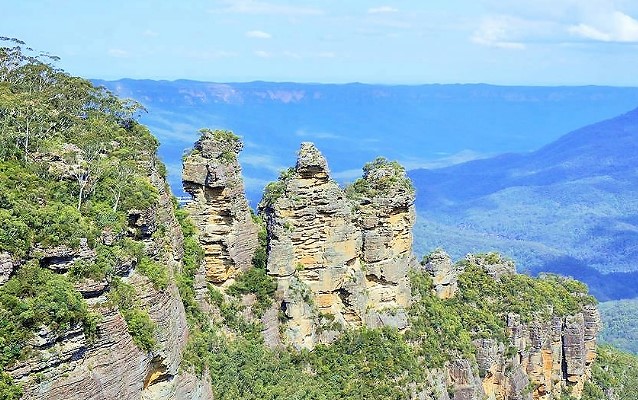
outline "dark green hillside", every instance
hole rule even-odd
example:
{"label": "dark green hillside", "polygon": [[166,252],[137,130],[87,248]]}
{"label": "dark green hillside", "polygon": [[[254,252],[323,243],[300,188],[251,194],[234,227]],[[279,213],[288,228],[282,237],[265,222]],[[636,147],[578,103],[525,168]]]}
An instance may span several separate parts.
{"label": "dark green hillside", "polygon": [[625,273],[635,271],[638,255],[638,109],[623,115],[571,132],[555,142],[529,154],[510,154],[436,170],[415,170],[410,173],[418,192],[417,205],[420,217],[416,230],[417,246],[422,252],[438,246],[448,249],[456,258],[468,251],[501,251],[518,260],[520,265],[532,271],[546,271],[572,274],[590,284],[592,292],[602,299],[632,297],[634,274],[602,276],[595,271]]}
{"label": "dark green hillside", "polygon": [[599,346],[598,351],[598,358],[592,369],[592,381],[585,384],[582,400],[599,400],[603,399],[616,400],[634,400],[638,391],[638,357],[618,350],[611,346]]}
{"label": "dark green hillside", "polygon": [[603,318],[604,328],[600,336],[602,342],[611,344],[619,348],[638,355],[638,300],[628,300],[612,301],[600,303],[599,307]]}

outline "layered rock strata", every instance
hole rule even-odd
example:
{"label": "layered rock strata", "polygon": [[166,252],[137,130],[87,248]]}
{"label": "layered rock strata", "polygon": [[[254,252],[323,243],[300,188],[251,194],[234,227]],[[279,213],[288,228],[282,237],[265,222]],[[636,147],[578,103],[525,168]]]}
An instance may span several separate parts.
{"label": "layered rock strata", "polygon": [[[387,190],[353,200],[347,197],[345,191],[330,177],[326,160],[312,143],[302,143],[295,168],[283,173],[280,180],[269,185],[259,208],[265,218],[268,234],[268,273],[277,278],[279,292],[283,294],[282,308],[288,319],[285,326],[285,335],[295,347],[311,348],[317,343],[331,341],[342,327],[370,326],[374,327],[387,325],[404,328],[408,321],[404,311],[410,300],[410,290],[407,271],[414,262],[411,231],[414,220],[414,196],[409,186],[399,189],[392,178]],[[364,187],[374,187],[387,175],[379,168],[370,169],[363,179]],[[407,179],[403,174],[398,182],[403,185]]]}
{"label": "layered rock strata", "polygon": [[[446,369],[454,393],[453,400],[477,400],[485,398],[492,400],[553,400],[569,394],[580,399],[584,384],[591,376],[591,365],[596,356],[596,336],[602,327],[599,313],[596,306],[584,306],[582,311],[574,315],[543,317],[539,316],[531,322],[523,322],[518,314],[510,313],[507,317],[508,343],[500,343],[494,338],[475,340],[477,373],[463,363],[455,362],[449,364]],[[448,255],[441,251],[435,251],[424,259],[423,268],[433,276],[434,290],[439,297],[447,299],[457,291],[456,280],[463,267],[453,266]],[[513,263],[495,254],[476,256],[469,254],[464,261],[480,266],[494,279],[499,279],[505,274],[515,273]],[[455,290],[452,294],[449,282],[455,282]]]}
{"label": "layered rock strata", "polygon": [[192,151],[183,160],[183,189],[192,196],[192,201],[185,207],[198,228],[200,242],[204,250],[206,281],[220,285],[235,276],[237,272],[245,270],[251,266],[251,261],[258,244],[257,236],[258,228],[252,219],[250,209],[245,196],[241,170],[237,157],[243,146],[240,140],[230,132],[202,130],[200,139],[196,142]]}
{"label": "layered rock strata", "polygon": [[[151,319],[157,326],[154,337],[156,345],[152,351],[143,351],[136,345],[121,314],[106,300],[110,289],[108,281],[98,282],[87,279],[76,284],[93,311],[101,315],[94,340],[89,340],[79,325],[63,332],[56,333],[44,327],[26,344],[31,350],[28,357],[13,364],[7,371],[24,390],[24,399],[65,399],[70,400],[101,399],[144,399],[148,400],[184,398],[193,399],[213,399],[209,385],[188,373],[178,370],[188,335],[185,312],[174,279],[169,279],[168,287],[159,291],[148,279],[135,270],[136,259],[114,267],[114,272],[134,288],[140,309],[147,310]],[[149,209],[129,212],[129,237],[144,244],[146,255],[167,266],[170,275],[180,270],[183,253],[183,236],[174,214],[171,196],[164,179],[159,173],[154,163],[155,158],[149,157],[149,179],[158,191],[158,201]],[[62,248],[38,249],[44,266],[63,274],[77,260],[92,261],[96,253],[82,243],[77,250]],[[114,243],[104,234],[101,241],[108,246]],[[164,227],[162,235],[155,235],[159,226]]]}

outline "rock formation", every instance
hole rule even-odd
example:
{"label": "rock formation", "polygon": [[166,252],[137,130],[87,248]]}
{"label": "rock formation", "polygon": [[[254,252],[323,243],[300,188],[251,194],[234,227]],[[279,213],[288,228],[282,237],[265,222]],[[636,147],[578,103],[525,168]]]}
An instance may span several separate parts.
{"label": "rock formation", "polygon": [[[107,300],[109,282],[97,282],[87,279],[77,283],[77,287],[94,311],[102,315],[97,327],[95,342],[88,339],[80,325],[61,333],[55,333],[44,326],[26,345],[32,349],[28,357],[15,363],[7,371],[17,383],[23,385],[25,399],[65,399],[69,400],[106,399],[143,399],[147,400],[185,398],[201,400],[212,399],[211,387],[188,373],[178,370],[188,335],[184,308],[173,278],[165,290],[156,289],[148,278],[135,271],[136,259],[115,268],[114,272],[134,288],[141,308],[148,310],[150,318],[157,326],[155,337],[157,346],[150,352],[142,351],[135,345],[122,316]],[[179,271],[181,258],[183,254],[181,229],[174,215],[171,197],[164,178],[159,175],[152,158],[148,168],[150,181],[159,193],[158,201],[147,210],[129,212],[129,234],[135,234],[134,239],[143,243],[146,255],[168,266],[170,276]],[[78,260],[91,260],[96,254],[82,242],[78,250],[60,247],[50,249],[38,248],[43,265],[63,274]],[[154,235],[160,225],[166,229],[163,235]],[[103,234],[104,245],[112,245],[111,241]],[[0,257],[0,267],[9,262]]]}
{"label": "rock formation", "polygon": [[10,254],[6,252],[0,252],[0,285],[4,284],[10,277],[13,272],[14,268],[14,262]]}
{"label": "rock formation", "polygon": [[[363,177],[344,190],[330,178],[327,162],[314,145],[303,142],[295,167],[284,172],[278,181],[268,185],[259,209],[266,223],[268,237],[267,272],[278,281],[277,301],[263,314],[265,344],[275,347],[283,342],[299,348],[312,348],[320,343],[331,343],[345,328],[391,326],[402,330],[408,326],[407,310],[411,302],[409,269],[418,268],[412,250],[412,228],[415,222],[414,191],[401,166],[380,158],[364,166]],[[156,348],[147,352],[136,346],[121,313],[107,301],[111,281],[85,279],[76,285],[91,307],[102,315],[96,340],[91,343],[79,325],[59,334],[43,327],[27,345],[34,351],[5,371],[26,388],[24,399],[182,399],[205,400],[213,398],[210,382],[179,369],[188,336],[185,311],[174,279],[161,291],[136,270],[137,259],[129,259],[116,266],[113,272],[134,288],[140,305],[157,325]],[[552,400],[566,394],[579,397],[591,373],[591,364],[596,356],[596,337],[601,325],[597,307],[589,305],[574,315],[542,317],[523,322],[518,314],[508,313],[506,344],[494,338],[475,339],[476,361],[458,357],[440,368],[426,371],[427,385],[414,390],[414,399],[461,400]],[[244,194],[240,168],[236,158],[242,144],[231,133],[205,131],[184,162],[184,187],[194,198],[187,208],[198,228],[205,259],[195,277],[195,291],[203,296],[209,283],[225,287],[239,271],[249,269],[257,244],[257,231]],[[170,195],[164,180],[151,162],[149,178],[159,195],[157,203],[144,210],[128,210],[128,237],[144,244],[144,255],[167,266],[172,276],[182,269],[183,237],[172,207]],[[445,302],[459,293],[458,277],[464,267],[453,264],[447,253],[435,251],[425,259],[422,266],[432,277],[434,293]],[[76,250],[65,246],[32,249],[40,254],[41,265],[63,275],[78,261],[95,259],[97,253],[83,240]],[[465,262],[482,267],[495,281],[515,272],[513,263],[495,254],[480,256],[467,255]],[[0,252],[0,286],[9,278],[19,262]],[[99,239],[104,246],[112,246],[116,239],[104,231]]]}
{"label": "rock formation", "polygon": [[[584,384],[591,376],[591,364],[596,356],[596,336],[602,327],[599,312],[595,306],[585,306],[581,312],[573,315],[542,317],[542,313],[531,322],[522,322],[519,314],[511,313],[507,316],[508,343],[500,343],[494,338],[475,340],[478,375],[464,362],[453,362],[446,367],[454,392],[453,399],[476,400],[485,398],[497,400],[551,400],[567,394],[580,398]],[[454,296],[457,291],[457,277],[462,271],[457,267],[453,266],[448,255],[438,249],[424,259],[423,268],[432,276],[434,290],[439,298],[448,299]],[[499,279],[505,274],[515,273],[514,264],[494,252],[483,256],[467,255],[464,261],[481,267],[493,279]]]}
{"label": "rock formation", "polygon": [[452,261],[449,255],[439,248],[428,255],[423,261],[423,268],[431,275],[433,282],[433,289],[438,298],[445,299],[453,298],[458,288],[458,282],[457,282],[459,271]]}
{"label": "rock formation", "polygon": [[[354,188],[361,187],[360,192],[354,194],[358,201],[358,216],[357,225],[361,230],[363,239],[362,256],[366,278],[366,287],[368,294],[368,306],[367,325],[373,327],[387,325],[406,327],[407,319],[403,312],[410,303],[410,287],[407,272],[417,264],[412,249],[412,231],[416,218],[416,214],[414,206],[415,192],[403,168],[399,164],[380,158],[365,166],[362,180],[355,183]],[[396,310],[389,314],[383,310]]]}
{"label": "rock formation", "polygon": [[380,326],[388,325],[403,328],[407,323],[405,308],[411,299],[407,271],[414,262],[411,231],[415,216],[413,203],[414,195],[402,170],[388,169],[385,163],[369,168],[360,184],[370,189],[355,200],[348,198],[345,191],[330,178],[326,160],[312,143],[302,143],[295,168],[283,173],[279,181],[271,184],[267,187],[259,209],[265,217],[268,234],[268,273],[276,277],[283,297],[283,309],[288,319],[285,330],[286,336],[294,346],[311,348],[318,342],[330,341],[334,337],[335,327]]}
{"label": "rock formation", "polygon": [[199,230],[199,238],[205,254],[206,279],[211,283],[220,284],[235,276],[236,272],[249,269],[257,244],[257,227],[252,220],[249,206],[245,196],[240,166],[236,158],[243,146],[239,138],[230,132],[202,130],[200,138],[189,155],[185,157],[183,164],[183,187],[193,198],[186,208]]}

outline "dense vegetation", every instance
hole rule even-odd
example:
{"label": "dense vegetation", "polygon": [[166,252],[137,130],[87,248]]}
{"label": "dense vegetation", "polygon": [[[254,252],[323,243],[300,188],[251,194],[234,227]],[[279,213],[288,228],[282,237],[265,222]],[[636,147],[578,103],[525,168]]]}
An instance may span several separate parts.
{"label": "dense vegetation", "polygon": [[602,399],[619,400],[631,400],[635,399],[638,392],[638,357],[621,351],[609,345],[598,346],[598,357],[592,368],[592,381],[585,384],[582,400],[598,400]]}
{"label": "dense vegetation", "polygon": [[[20,359],[29,355],[31,338],[43,325],[55,333],[81,328],[89,339],[95,336],[100,310],[91,311],[76,287],[84,281],[106,281],[111,288],[110,304],[120,310],[136,343],[147,351],[154,346],[154,324],[137,302],[134,290],[117,277],[133,265],[160,289],[168,285],[168,275],[164,267],[144,254],[144,247],[140,240],[142,233],[129,226],[128,210],[145,210],[157,202],[157,191],[149,182],[149,170],[155,169],[163,174],[163,167],[154,156],[159,142],[136,119],[143,109],[136,102],[119,99],[103,88],[94,87],[89,81],[68,74],[54,66],[56,57],[34,51],[17,39],[0,38],[0,137],[0,252],[9,256],[18,266],[8,281],[0,289],[0,399],[16,399],[21,389],[13,385],[4,370]],[[50,271],[47,255],[54,247],[68,253],[83,247],[96,252],[96,258],[79,259],[67,270]]]}
{"label": "dense vegetation", "polygon": [[634,354],[638,354],[638,299],[632,300],[625,300],[605,302],[599,304],[604,326],[599,338],[602,343],[611,344],[623,350]]}
{"label": "dense vegetation", "polygon": [[374,161],[366,163],[363,168],[363,177],[356,180],[351,184],[346,187],[346,194],[350,199],[371,198],[381,194],[387,194],[389,189],[399,187],[409,192],[414,192],[414,188],[411,181],[406,175],[405,169],[396,161],[390,161],[382,157],[378,157]]}
{"label": "dense vegetation", "polygon": [[[419,388],[428,388],[428,369],[444,366],[448,361],[460,358],[473,358],[475,350],[472,340],[479,338],[496,338],[507,343],[505,328],[505,312],[519,312],[522,319],[547,318],[547,312],[563,315],[576,312],[583,306],[594,301],[586,292],[586,286],[572,280],[551,276],[538,279],[520,275],[503,276],[500,281],[492,278],[478,264],[502,262],[498,255],[486,254],[476,258],[479,262],[465,262],[460,279],[460,295],[444,301],[433,295],[432,281],[427,273],[414,271],[411,276],[413,294],[416,300],[409,310],[410,328],[404,335],[391,328],[377,330],[364,328],[347,331],[331,345],[320,345],[311,352],[288,349],[268,349],[260,332],[264,329],[260,320],[249,316],[260,313],[272,300],[274,289],[271,278],[265,274],[263,261],[256,257],[254,271],[240,276],[225,294],[213,286],[209,287],[209,299],[218,316],[212,320],[200,320],[200,324],[192,328],[194,332],[185,355],[185,367],[199,374],[209,373],[215,397],[222,399],[268,399],[287,398],[320,399],[402,399]],[[259,312],[247,313],[238,296],[253,292],[259,300],[253,305]],[[554,311],[547,311],[552,304]]]}

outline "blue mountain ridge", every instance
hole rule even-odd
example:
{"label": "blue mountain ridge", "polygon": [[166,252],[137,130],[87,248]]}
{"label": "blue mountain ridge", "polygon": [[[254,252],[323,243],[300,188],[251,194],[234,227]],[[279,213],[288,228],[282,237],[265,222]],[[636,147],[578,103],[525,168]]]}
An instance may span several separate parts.
{"label": "blue mountain ridge", "polygon": [[95,81],[122,96],[138,100],[149,110],[141,119],[161,141],[160,153],[169,168],[171,185],[176,194],[181,192],[181,155],[198,137],[197,131],[203,127],[228,129],[243,137],[246,146],[240,156],[249,198],[253,206],[260,199],[263,186],[277,177],[279,171],[293,164],[300,141],[313,141],[327,157],[334,177],[341,182],[351,181],[360,174],[362,165],[380,155],[399,161],[409,169],[424,167],[433,168],[507,152],[525,152],[534,150],[558,138],[565,132],[620,114],[638,105],[638,88],[602,87],[598,86],[560,87],[497,86],[481,84],[394,86],[390,85],[344,84],[339,85],[259,82],[239,83],[217,83],[182,80],[177,81],[125,80],[117,81]]}
{"label": "blue mountain ridge", "polygon": [[420,250],[425,253],[429,247],[443,247],[459,258],[466,251],[500,251],[519,261],[519,265],[531,272],[556,272],[571,275],[588,283],[596,296],[602,300],[634,297],[638,295],[638,182],[638,109],[571,132],[534,152],[522,154],[507,154],[433,170],[418,169],[408,172],[417,189],[417,206],[420,218],[416,230]]}

